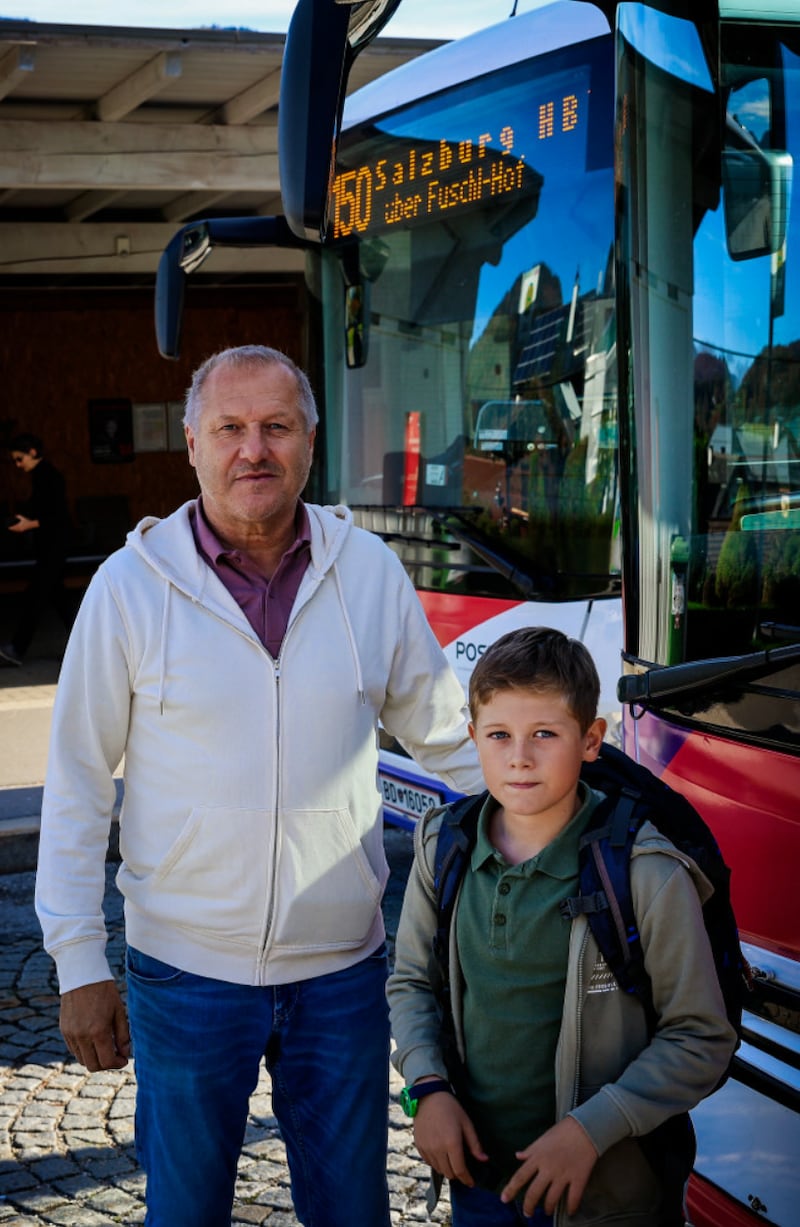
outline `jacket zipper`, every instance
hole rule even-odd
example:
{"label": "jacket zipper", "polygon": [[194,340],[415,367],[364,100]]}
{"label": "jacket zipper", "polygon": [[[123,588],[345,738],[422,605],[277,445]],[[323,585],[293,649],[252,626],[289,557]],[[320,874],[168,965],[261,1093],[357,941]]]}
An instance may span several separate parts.
{"label": "jacket zipper", "polygon": [[582,1043],[582,1011],[584,970],[583,964],[589,933],[588,926],[586,926],[580,942],[580,947],[578,951],[576,982],[576,1013],[575,1048],[570,1109],[577,1107],[579,1084],[580,1058]]}
{"label": "jacket zipper", "polygon": [[[572,1081],[570,1109],[577,1106],[582,1032],[583,968],[583,962],[589,933],[588,925],[584,931],[577,954],[576,989],[576,1005],[575,1052],[572,1076]],[[556,1207],[553,1219],[554,1227],[561,1227],[565,1220],[561,1204]],[[573,921],[573,926],[578,922]]]}

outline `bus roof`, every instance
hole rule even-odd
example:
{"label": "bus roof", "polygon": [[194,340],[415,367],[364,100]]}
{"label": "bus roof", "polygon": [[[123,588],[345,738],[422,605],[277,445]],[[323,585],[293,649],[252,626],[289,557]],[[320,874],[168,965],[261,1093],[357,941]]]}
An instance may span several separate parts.
{"label": "bus roof", "polygon": [[398,107],[531,57],[610,33],[609,21],[596,6],[583,0],[557,0],[437,48],[376,79],[349,97],[346,101],[342,129],[373,119]]}

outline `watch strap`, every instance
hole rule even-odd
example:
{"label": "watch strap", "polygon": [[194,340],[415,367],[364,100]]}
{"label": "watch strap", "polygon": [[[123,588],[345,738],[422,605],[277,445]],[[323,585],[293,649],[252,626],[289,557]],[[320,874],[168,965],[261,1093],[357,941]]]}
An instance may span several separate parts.
{"label": "watch strap", "polygon": [[400,1104],[405,1114],[410,1117],[414,1117],[417,1113],[419,1100],[430,1094],[441,1092],[452,1093],[450,1083],[443,1079],[437,1078],[427,1080],[408,1087],[404,1087],[400,1095]]}

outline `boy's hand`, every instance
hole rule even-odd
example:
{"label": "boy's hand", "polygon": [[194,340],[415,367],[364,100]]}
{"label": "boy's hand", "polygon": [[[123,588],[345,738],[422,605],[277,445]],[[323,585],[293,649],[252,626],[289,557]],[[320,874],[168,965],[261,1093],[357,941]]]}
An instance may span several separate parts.
{"label": "boy's hand", "polygon": [[417,1113],[414,1119],[414,1139],[419,1154],[433,1169],[449,1179],[455,1179],[470,1187],[474,1187],[474,1180],[468,1169],[465,1154],[465,1148],[476,1160],[485,1161],[489,1158],[483,1149],[471,1120],[453,1095],[443,1091],[426,1097],[419,1101]]}
{"label": "boy's hand", "polygon": [[567,1116],[525,1149],[515,1153],[524,1162],[502,1191],[501,1200],[509,1203],[527,1185],[523,1206],[524,1215],[532,1216],[537,1205],[541,1203],[546,1213],[552,1215],[562,1195],[566,1194],[566,1208],[569,1216],[577,1212],[588,1180],[598,1156],[593,1144],[582,1127],[573,1117]]}

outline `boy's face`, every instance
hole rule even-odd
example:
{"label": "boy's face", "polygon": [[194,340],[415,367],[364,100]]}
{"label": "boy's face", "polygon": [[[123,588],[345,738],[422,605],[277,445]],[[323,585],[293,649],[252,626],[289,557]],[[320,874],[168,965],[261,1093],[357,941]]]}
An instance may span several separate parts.
{"label": "boy's face", "polygon": [[582,762],[597,759],[606,727],[605,721],[598,717],[585,733],[571,712],[563,695],[557,692],[515,689],[499,691],[478,709],[475,723],[470,725],[470,734],[475,742],[488,789],[509,816],[530,824],[547,823],[548,827],[556,823],[566,824],[575,814],[577,786]]}
{"label": "boy's face", "polygon": [[14,450],[11,454],[14,464],[19,468],[26,472],[30,472],[37,464],[40,458],[33,449],[27,452]]}

